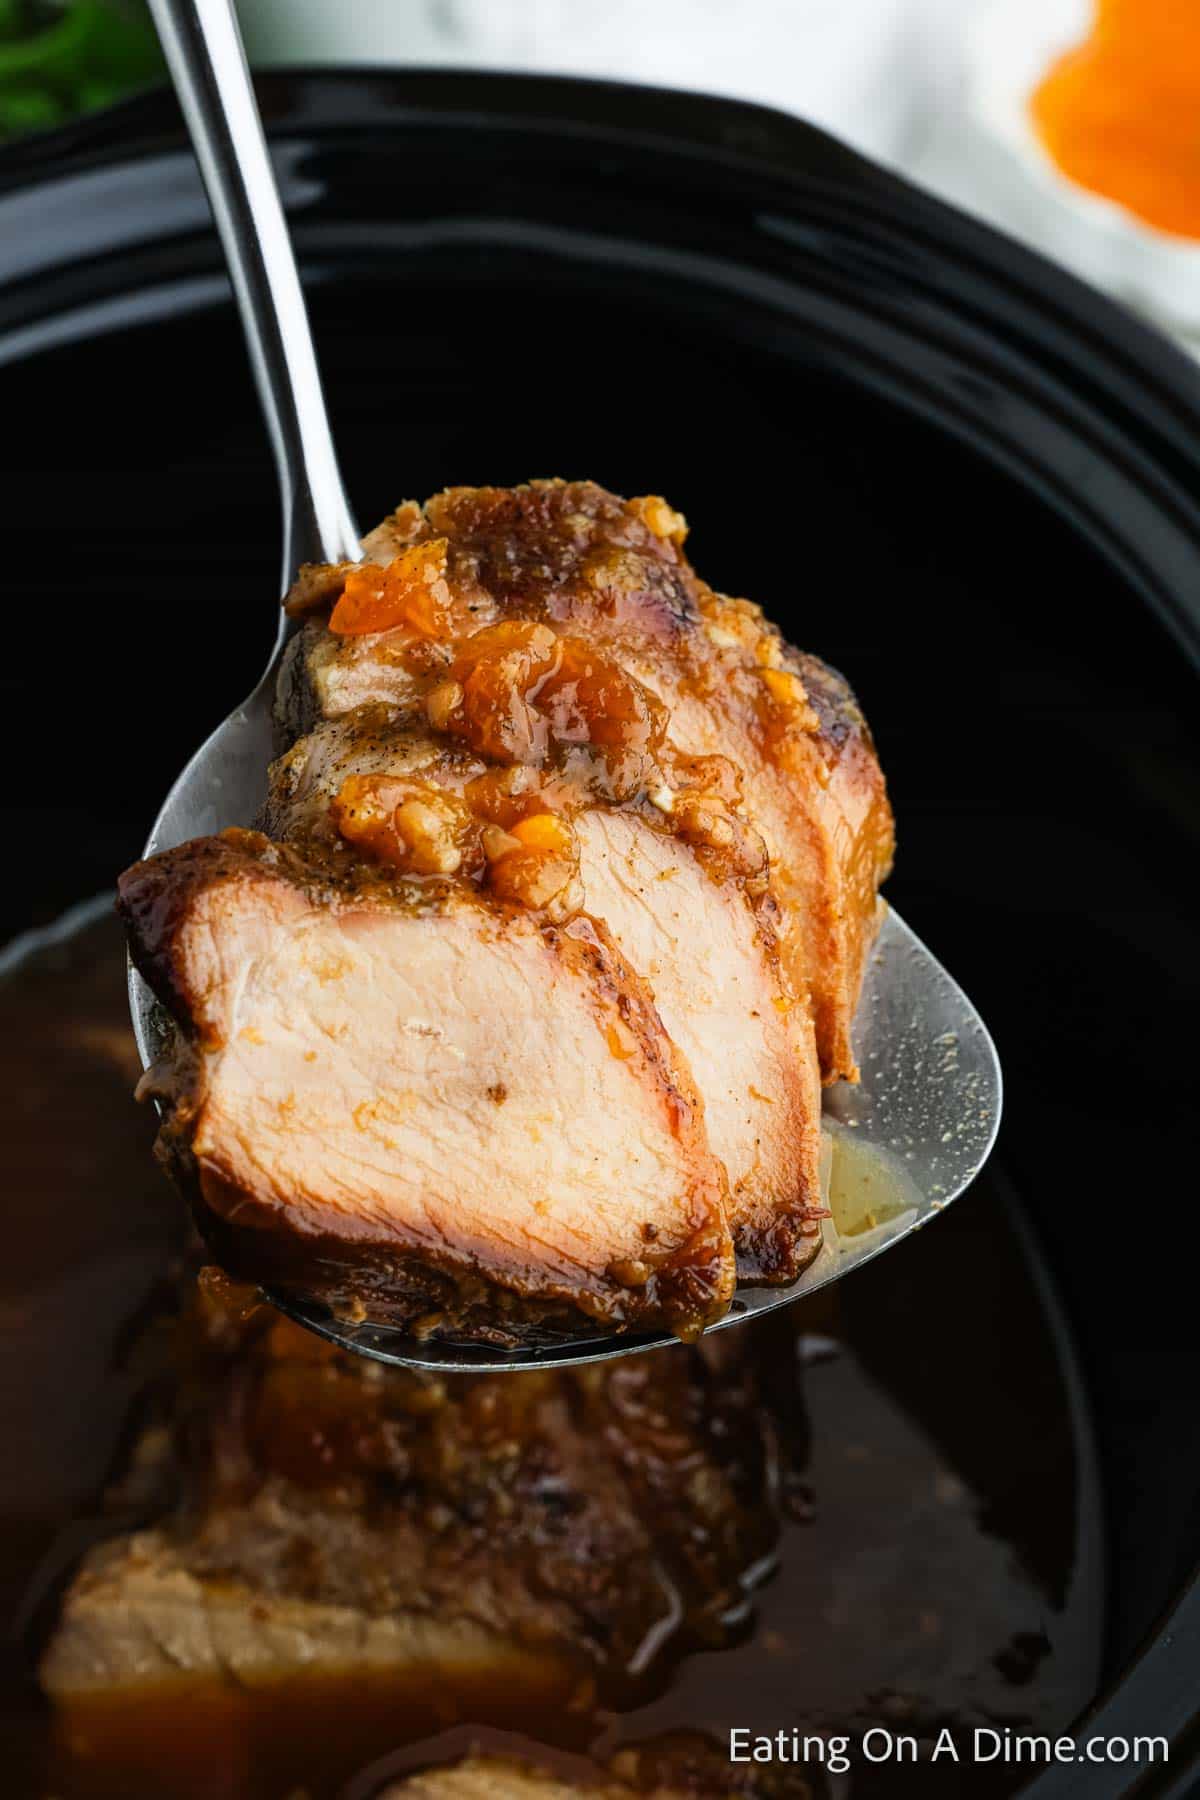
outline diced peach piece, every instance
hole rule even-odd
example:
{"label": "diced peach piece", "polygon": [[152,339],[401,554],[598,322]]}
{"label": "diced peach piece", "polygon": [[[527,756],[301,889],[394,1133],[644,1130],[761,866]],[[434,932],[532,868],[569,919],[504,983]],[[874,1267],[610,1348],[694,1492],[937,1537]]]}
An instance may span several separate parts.
{"label": "diced peach piece", "polygon": [[352,775],[346,778],[332,804],[332,815],[339,835],[380,861],[392,863],[406,874],[451,876],[461,868],[473,824],[469,811],[454,795],[421,782],[399,777]]}
{"label": "diced peach piece", "polygon": [[560,853],[570,850],[573,845],[573,834],[565,821],[552,813],[541,812],[533,814],[516,822],[511,829],[511,835],[528,849],[550,853]]}
{"label": "diced peach piece", "polygon": [[681,547],[687,536],[689,527],[683,514],[672,507],[663,497],[656,495],[647,495],[631,498],[627,504],[629,510],[642,520],[656,537],[671,541],[677,548]]}
{"label": "diced peach piece", "polygon": [[449,636],[456,622],[453,601],[445,576],[447,542],[441,538],[411,546],[384,568],[374,564],[360,564],[350,572],[330,618],[330,631],[341,636],[369,635],[404,627],[419,637],[432,640]]}

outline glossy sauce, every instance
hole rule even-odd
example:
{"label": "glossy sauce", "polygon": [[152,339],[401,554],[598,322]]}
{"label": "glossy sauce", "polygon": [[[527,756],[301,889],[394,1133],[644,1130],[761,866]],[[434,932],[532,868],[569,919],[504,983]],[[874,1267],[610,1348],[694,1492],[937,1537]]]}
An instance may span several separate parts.
{"label": "glossy sauce", "polygon": [[[776,1427],[784,1521],[777,1555],[727,1619],[728,1647],[682,1656],[645,1643],[637,1667],[601,1705],[526,1686],[332,1682],[173,1692],[169,1699],[102,1703],[57,1719],[30,1675],[38,1639],[52,1622],[54,1591],[88,1541],[105,1530],[100,1495],[165,1367],[151,1326],[185,1230],[180,1205],[149,1157],[154,1122],[129,1099],[137,1065],[127,1031],[120,933],[107,918],[34,958],[1,986],[5,1144],[10,1174],[8,1253],[0,1269],[4,1332],[0,1409],[5,1455],[0,1582],[18,1640],[6,1670],[3,1756],[16,1800],[128,1800],[171,1793],[175,1800],[367,1800],[392,1768],[450,1754],[439,1733],[517,1730],[538,1742],[602,1756],[674,1729],[706,1730],[721,1744],[729,1728],[849,1731],[879,1724],[926,1739],[943,1722],[1063,1730],[1093,1694],[1100,1637],[1100,1548],[1088,1447],[1061,1362],[1062,1344],[998,1189],[983,1182],[933,1229],[846,1281],[758,1327],[765,1373],[787,1388],[799,1363],[804,1405]],[[857,1763],[848,1777],[806,1768],[815,1796],[851,1800],[933,1794],[1002,1795],[1019,1786],[1020,1769]],[[840,1144],[833,1177],[834,1214],[843,1233],[882,1222],[896,1192],[860,1152]]]}

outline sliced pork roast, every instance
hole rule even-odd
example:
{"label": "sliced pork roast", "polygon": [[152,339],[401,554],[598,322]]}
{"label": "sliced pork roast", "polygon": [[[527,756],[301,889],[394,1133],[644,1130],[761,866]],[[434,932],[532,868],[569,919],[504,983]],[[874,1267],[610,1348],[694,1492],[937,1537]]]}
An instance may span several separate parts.
{"label": "sliced pork roast", "polygon": [[586,1316],[615,1330],[664,1324],[686,1338],[725,1310],[736,1274],[791,1281],[818,1247],[820,1082],[856,1076],[848,1034],[893,843],[884,782],[861,715],[840,676],[789,649],[753,605],[713,594],[685,560],[683,519],[657,497],[625,502],[588,483],[537,482],[518,489],[450,489],[421,507],[409,502],[366,540],[363,564],[304,570],[287,605],[300,624],[279,677],[280,744],[262,834],[233,833],[166,853],[128,872],[120,891],[135,958],[178,1027],[172,1065],[152,1078],[168,1105],[162,1144],[221,1260],[247,1276],[323,1295],[339,1310],[402,1321],[416,1330],[514,1339]]}

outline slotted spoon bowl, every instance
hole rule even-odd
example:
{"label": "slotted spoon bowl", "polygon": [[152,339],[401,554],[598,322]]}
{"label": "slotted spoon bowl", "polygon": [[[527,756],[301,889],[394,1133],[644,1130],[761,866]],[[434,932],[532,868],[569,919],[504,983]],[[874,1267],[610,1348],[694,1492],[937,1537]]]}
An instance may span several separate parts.
{"label": "slotted spoon bowl", "polygon": [[[716,1331],[748,1321],[842,1277],[925,1225],[970,1185],[991,1152],[1000,1118],[1003,1081],[995,1049],[977,1010],[919,939],[893,911],[887,916],[868,966],[854,1032],[863,1081],[827,1090],[824,1109],[835,1158],[870,1162],[892,1199],[878,1222],[841,1219],[835,1206],[816,1257],[796,1282],[785,1288],[742,1285]],[[232,6],[228,0],[150,0],[220,234],[277,463],[284,520],[281,588],[286,591],[302,563],[358,560],[362,551],[339,471],[300,282]],[[270,663],[252,694],[207,739],[176,779],[146,841],[145,856],[232,825],[253,825],[266,796],[267,768],[274,752],[271,707],[277,669],[289,628],[283,613]],[[267,1293],[279,1310],[342,1348],[387,1363],[440,1371],[496,1372],[603,1360],[675,1341],[665,1334],[591,1334],[512,1350],[443,1341],[419,1341],[389,1326],[346,1323],[319,1305]],[[130,1014],[144,1067],[163,1051],[170,1022],[133,966],[129,971]]]}

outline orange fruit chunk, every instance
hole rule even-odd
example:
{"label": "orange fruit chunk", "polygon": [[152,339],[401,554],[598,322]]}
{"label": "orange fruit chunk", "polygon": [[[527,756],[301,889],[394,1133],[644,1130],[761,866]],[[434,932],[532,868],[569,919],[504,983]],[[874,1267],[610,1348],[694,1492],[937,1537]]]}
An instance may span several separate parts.
{"label": "orange fruit chunk", "polygon": [[447,542],[444,538],[411,546],[385,567],[366,562],[348,573],[342,593],[334,606],[329,622],[330,630],[338,636],[363,636],[405,627],[420,638],[438,639],[449,635],[456,621],[453,600],[445,577]]}

